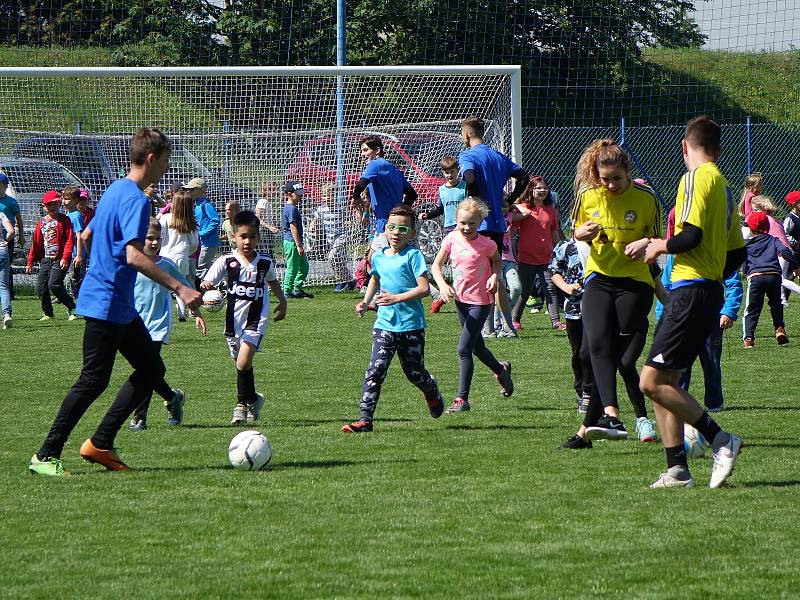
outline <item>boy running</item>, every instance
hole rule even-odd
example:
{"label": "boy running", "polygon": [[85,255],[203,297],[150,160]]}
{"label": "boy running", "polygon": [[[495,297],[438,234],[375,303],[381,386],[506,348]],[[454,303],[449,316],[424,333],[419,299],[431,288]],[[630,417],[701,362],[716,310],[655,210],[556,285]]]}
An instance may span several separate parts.
{"label": "boy running", "polygon": [[682,144],[683,157],[688,171],[681,179],[676,200],[675,235],[668,240],[652,239],[644,251],[645,262],[652,264],[663,253],[675,254],[670,295],[656,329],[648,358],[640,379],[641,390],[652,399],[667,460],[667,469],[650,488],[693,487],[694,482],[689,471],[683,440],[683,423],[689,423],[713,444],[713,460],[710,488],[722,487],[732,472],[743,441],[738,435],[723,431],[691,395],[678,385],[682,372],[691,366],[718,320],[723,301],[723,282],[745,259],[745,249],[738,220],[734,219],[735,205],[731,189],[715,163],[721,152],[721,126],[706,115],[689,120]]}
{"label": "boy running", "polygon": [[80,454],[85,460],[103,465],[109,470],[128,470],[113,448],[115,436],[135,407],[139,406],[165,372],[160,356],[154,352],[150,335],[134,306],[133,293],[137,270],[173,291],[193,309],[200,307],[201,295],[157,267],[142,251],[150,216],[149,201],[142,191],[151,183],[157,183],[168,167],[171,150],[170,140],[157,128],[143,128],[134,135],[130,147],[130,171],[126,177],[113,182],[102,196],[96,215],[82,235],[85,241],[92,238],[92,264],[85,277],[76,312],[86,317],[83,344],[83,366],[78,380],[65,397],[43,446],[30,460],[29,470],[36,474],[58,476],[65,474],[60,457],[69,435],[85,412],[108,386],[117,352],[121,352],[135,370],[123,386],[94,434],[81,445]]}

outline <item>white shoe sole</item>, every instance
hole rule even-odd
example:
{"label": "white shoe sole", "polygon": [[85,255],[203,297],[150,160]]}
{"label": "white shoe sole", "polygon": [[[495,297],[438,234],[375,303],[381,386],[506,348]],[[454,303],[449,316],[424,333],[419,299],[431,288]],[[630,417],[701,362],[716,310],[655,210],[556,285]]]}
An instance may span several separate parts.
{"label": "white shoe sole", "polygon": [[718,469],[716,459],[713,464],[711,479],[709,485],[710,488],[715,489],[723,486],[734,471],[735,463],[743,446],[743,439],[736,434],[731,434],[731,445],[730,449],[732,453],[731,459],[726,459],[726,465]]}
{"label": "white shoe sole", "polygon": [[605,439],[614,440],[623,440],[628,438],[628,432],[611,429],[608,429],[596,427],[588,427],[585,432],[585,439],[592,440],[601,440]]}

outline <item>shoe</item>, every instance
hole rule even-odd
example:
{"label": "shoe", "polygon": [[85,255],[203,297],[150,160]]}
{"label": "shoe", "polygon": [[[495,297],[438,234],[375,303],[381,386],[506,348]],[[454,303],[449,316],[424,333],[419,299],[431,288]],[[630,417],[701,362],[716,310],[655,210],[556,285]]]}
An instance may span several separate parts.
{"label": "shoe", "polygon": [[514,385],[511,376],[512,367],[510,362],[504,361],[500,361],[500,365],[503,367],[503,371],[495,376],[501,388],[503,397],[511,397],[514,391]]}
{"label": "shoe", "polygon": [[359,291],[360,295],[365,295],[367,290],[367,286],[362,286]]}
{"label": "shoe", "polygon": [[497,338],[498,337],[497,332],[493,331],[482,331],[482,337],[485,339],[493,338]]}
{"label": "shoe", "polygon": [[681,471],[685,473],[686,478],[680,478],[675,476],[668,471],[660,474],[659,478],[649,486],[651,489],[668,488],[674,488],[679,487],[690,488],[694,487],[694,482],[688,471],[681,469]]}
{"label": "shoe", "polygon": [[345,285],[346,291],[351,291],[355,290],[356,284],[355,280],[352,280],[344,284]]}
{"label": "shoe", "polygon": [[444,403],[441,394],[437,392],[436,396],[433,398],[425,398],[429,409],[430,415],[435,419],[440,417],[444,411]]}
{"label": "shoe", "polygon": [[172,400],[170,403],[164,402],[168,412],[168,417],[167,421],[169,426],[176,426],[182,424],[183,414],[183,409],[186,398],[185,393],[181,390],[176,388],[172,390],[174,395]]}
{"label": "shoe", "polygon": [[49,476],[63,476],[66,474],[64,470],[60,458],[50,457],[40,461],[35,453],[30,460],[28,468],[31,474],[35,474]]}
{"label": "shoe", "polygon": [[68,321],[72,321],[77,320],[78,316],[74,313],[75,312],[67,308],[67,319]]}
{"label": "shoe", "polygon": [[446,412],[451,413],[466,412],[470,410],[470,406],[468,401],[461,398],[455,398],[451,404],[446,410]]}
{"label": "shoe", "polygon": [[344,425],[342,428],[342,432],[347,433],[358,433],[373,432],[373,425],[372,421],[363,420],[359,420],[352,423]]}
{"label": "shoe", "polygon": [[586,440],[578,435],[576,434],[567,439],[561,446],[562,449],[592,449],[592,440]]}
{"label": "shoe", "polygon": [[754,339],[752,338],[744,338],[743,345],[745,349],[749,348],[753,348],[755,345]]}
{"label": "shoe", "polygon": [[304,297],[303,295],[296,291],[292,291],[288,292],[284,292],[286,297],[290,299],[303,299]]}
{"label": "shoe", "polygon": [[512,325],[515,331],[519,331],[524,329],[523,328],[522,324],[518,321],[514,321],[513,320]]}
{"label": "shoe", "polygon": [[[713,444],[713,461],[711,479],[709,485],[710,488],[718,488],[724,485],[733,471],[737,457],[744,445],[742,437],[729,432],[727,441],[723,444],[717,445]],[[716,440],[721,434],[717,434]]]}
{"label": "shoe", "polygon": [[497,338],[519,338],[518,334],[515,332],[517,331],[502,329],[501,330],[497,332]]}
{"label": "shoe", "polygon": [[185,316],[179,316],[178,319],[179,322],[187,322],[187,320]]}
{"label": "shoe", "polygon": [[777,327],[775,330],[775,334],[776,340],[778,345],[785,345],[789,343],[789,339],[785,331],[784,327]]}
{"label": "shoe", "polygon": [[646,417],[641,417],[637,419],[636,426],[636,431],[640,441],[643,442],[656,442],[657,438],[654,426],[654,422]]}
{"label": "shoe", "polygon": [[232,414],[231,425],[239,425],[246,422],[248,414],[245,406],[241,404],[237,404],[234,409]]}
{"label": "shoe", "polygon": [[7,314],[3,316],[3,329],[6,330],[11,328],[12,326],[12,319],[11,315]]}
{"label": "shoe", "polygon": [[346,284],[340,283],[335,285],[334,289],[334,293],[341,293],[347,291]]}
{"label": "shoe", "polygon": [[445,303],[442,299],[437,299],[432,302],[430,309],[430,314],[434,314],[438,313]]}
{"label": "shoe", "polygon": [[611,439],[615,440],[628,438],[628,433],[623,423],[618,418],[607,415],[605,415],[598,420],[597,424],[586,429],[586,438],[591,440],[606,439]]}
{"label": "shoe", "polygon": [[147,430],[146,420],[142,419],[133,418],[127,428],[129,430],[127,431],[138,432],[142,431]]}
{"label": "shoe", "polygon": [[48,321],[52,319],[52,317],[47,315],[43,315],[37,320],[42,321]]}
{"label": "shoe", "polygon": [[711,413],[718,413],[723,411],[724,409],[724,403],[716,407],[710,408],[706,408],[706,412]]}
{"label": "shoe", "polygon": [[578,399],[577,406],[577,410],[578,414],[587,414],[590,401],[590,395],[584,394]]}
{"label": "shoe", "polygon": [[114,450],[104,450],[97,448],[89,438],[80,446],[80,456],[85,460],[91,463],[99,464],[112,471],[121,471],[130,470],[130,467],[123,462]]}
{"label": "shoe", "polygon": [[542,312],[542,308],[540,307],[535,306],[530,310],[530,314],[537,314]]}
{"label": "shoe", "polygon": [[260,417],[260,413],[263,406],[265,402],[264,396],[260,393],[256,393],[256,402],[247,407],[247,411],[246,422],[251,423],[257,421]]}
{"label": "shoe", "polygon": [[297,298],[313,299],[315,295],[305,292],[304,290],[300,289],[301,290],[295,290],[292,297]]}
{"label": "shoe", "polygon": [[557,320],[552,323],[553,330],[562,331],[566,330],[566,325],[562,322],[559,320]]}

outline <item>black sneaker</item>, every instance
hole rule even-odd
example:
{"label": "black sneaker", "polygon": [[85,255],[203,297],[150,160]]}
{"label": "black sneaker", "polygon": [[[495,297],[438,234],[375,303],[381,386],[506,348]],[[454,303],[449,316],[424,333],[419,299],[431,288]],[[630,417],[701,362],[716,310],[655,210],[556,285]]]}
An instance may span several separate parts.
{"label": "black sneaker", "polygon": [[618,440],[623,439],[627,439],[628,433],[623,423],[618,418],[607,415],[605,415],[598,420],[597,424],[586,429],[586,438],[590,440],[607,439]]}
{"label": "black sneaker", "polygon": [[303,290],[295,290],[292,297],[297,298],[313,299],[314,295],[306,292]]}
{"label": "black sneaker", "polygon": [[514,391],[514,385],[511,376],[512,367],[510,362],[504,361],[500,361],[500,364],[503,368],[500,374],[496,374],[495,376],[501,388],[502,395],[505,397],[510,397]]}
{"label": "black sneaker", "polygon": [[305,297],[301,292],[297,291],[292,291],[290,292],[285,292],[285,296],[288,298],[293,299],[302,299]]}
{"label": "black sneaker", "polygon": [[592,449],[592,440],[586,440],[578,435],[575,434],[562,444],[560,448],[567,449]]}

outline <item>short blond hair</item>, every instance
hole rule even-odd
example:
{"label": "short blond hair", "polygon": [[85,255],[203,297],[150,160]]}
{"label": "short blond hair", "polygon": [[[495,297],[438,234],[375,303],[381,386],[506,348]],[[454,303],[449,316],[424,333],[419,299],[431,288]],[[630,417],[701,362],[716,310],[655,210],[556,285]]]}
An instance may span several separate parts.
{"label": "short blond hair", "polygon": [[489,214],[489,209],[486,203],[480,197],[468,197],[460,203],[457,208],[457,211],[464,211],[476,214],[480,214],[482,220]]}
{"label": "short blond hair", "polygon": [[759,188],[763,188],[763,182],[764,180],[762,172],[755,172],[750,174],[745,178],[744,185],[745,189],[749,191],[754,191]]}
{"label": "short blond hair", "polygon": [[753,209],[766,213],[770,215],[776,211],[776,207],[771,198],[767,196],[763,195],[759,195],[751,198],[751,205]]}

